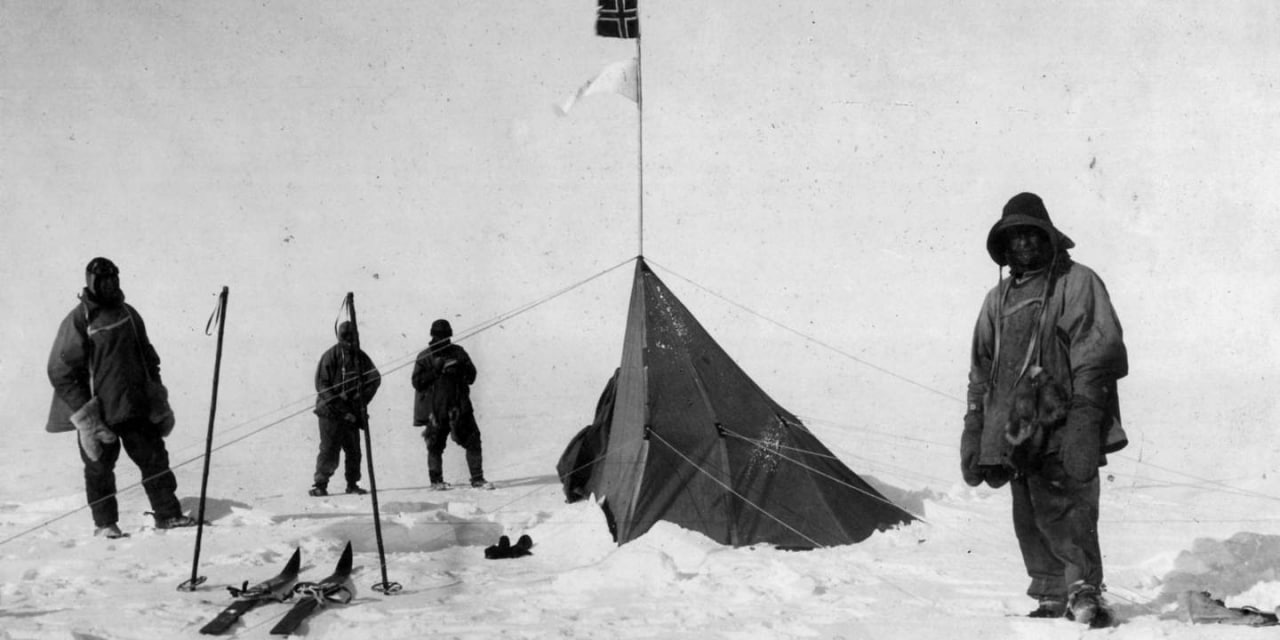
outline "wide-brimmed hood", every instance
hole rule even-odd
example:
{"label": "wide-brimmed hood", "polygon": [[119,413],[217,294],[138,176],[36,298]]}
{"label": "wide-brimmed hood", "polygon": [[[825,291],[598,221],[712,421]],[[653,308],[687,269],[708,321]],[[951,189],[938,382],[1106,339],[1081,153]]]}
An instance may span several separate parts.
{"label": "wide-brimmed hood", "polygon": [[1056,255],[1075,246],[1073,241],[1054,226],[1040,197],[1032,193],[1023,192],[1010,199],[1003,208],[1002,217],[992,226],[987,239],[987,249],[990,256],[999,266],[1007,266],[1002,238],[1005,231],[1013,227],[1022,226],[1029,226],[1041,229],[1048,235]]}

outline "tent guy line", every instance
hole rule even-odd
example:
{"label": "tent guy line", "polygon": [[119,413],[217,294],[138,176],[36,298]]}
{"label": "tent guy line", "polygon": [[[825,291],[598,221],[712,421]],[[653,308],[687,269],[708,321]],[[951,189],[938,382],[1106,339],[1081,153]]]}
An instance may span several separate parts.
{"label": "tent guy line", "polygon": [[[96,504],[137,488],[165,473],[205,459],[207,455],[203,453],[197,456],[172,465],[166,472],[147,477],[87,504],[63,513],[0,541],[0,547],[41,529],[47,526],[91,507]],[[209,453],[215,452],[231,446],[278,425],[312,409],[308,406],[260,427],[250,432],[212,448]]]}
{"label": "tent guy line", "polygon": [[[548,295],[500,314],[491,319],[458,332],[454,339],[454,343],[461,343],[500,324],[560,297],[633,261],[635,258],[628,259]],[[267,425],[272,426],[306,412],[314,401],[316,393],[334,389],[336,385],[297,398],[263,414],[248,419],[225,430],[225,435],[229,435],[273,414],[282,411],[288,411],[293,407],[302,405],[303,409],[294,411],[283,418]],[[416,361],[420,349],[378,364],[376,368],[384,372],[385,376],[405,368]],[[178,452],[189,450],[197,445],[190,445]]]}
{"label": "tent guy line", "polygon": [[[214,452],[224,449],[310,411],[316,394],[311,393],[230,428],[225,435],[230,435],[272,414],[282,411],[289,411],[290,407],[301,404],[301,408],[296,409],[282,417],[244,434],[223,442],[201,454],[170,466],[170,470],[177,470],[195,462],[203,460]],[[457,341],[462,341],[549,302],[631,262],[637,258],[628,259],[544,297],[518,307],[460,333]],[[140,480],[86,505],[75,508],[13,535],[0,541],[0,547],[91,507],[96,503],[109,499],[142,486],[159,475]],[[389,368],[388,373],[401,369],[416,360],[416,350],[407,361]],[[179,454],[198,445],[194,444],[174,452]],[[404,360],[405,355],[389,362]]]}
{"label": "tent guy line", "polygon": [[[880,495],[855,486],[780,452],[781,450],[792,451],[816,457],[826,458],[832,460],[839,460],[838,456],[808,451],[795,447],[778,444],[766,444],[763,440],[756,438],[751,438],[735,432],[727,427],[722,427],[723,432],[731,436],[748,443],[760,450],[775,454],[779,458],[797,465],[804,469],[864,495],[874,500],[893,506],[898,506]],[[918,519],[926,523],[930,523],[919,514],[911,513]]]}
{"label": "tent guy line", "polygon": [[858,357],[830,344],[792,328],[783,323],[762,314],[717,292],[705,287],[658,263],[649,260],[649,263],[701,290],[717,298],[763,320],[837,354],[882,373],[932,393],[948,399],[963,403],[962,398],[934,388]]}
{"label": "tent guy line", "polygon": [[[459,343],[554,300],[575,290],[628,264],[637,258],[632,257],[538,299],[515,308],[457,333],[452,341]],[[420,349],[385,362],[383,366],[388,374],[402,369],[415,362]]]}
{"label": "tent guy line", "polygon": [[815,417],[805,414],[797,414],[804,422],[807,427],[812,429],[817,425],[824,425],[854,430],[863,435],[879,436],[886,437],[890,439],[950,448],[952,443],[926,439],[912,436],[904,435],[899,432],[894,432],[872,429],[864,425],[859,425],[832,419]]}
{"label": "tent guy line", "polygon": [[[816,541],[754,503],[715,476],[698,465],[655,431],[650,430],[650,437],[655,438],[684,460],[699,472],[705,475],[711,480],[739,499],[759,512],[813,544],[815,548],[826,548],[827,546]],[[908,590],[880,575],[878,579],[904,594],[934,608],[940,609],[940,604]]]}
{"label": "tent guy line", "polygon": [[[541,298],[494,317],[460,333],[457,341],[462,341],[549,302],[636,260],[632,257]],[[272,414],[282,411],[289,411],[290,407],[302,405],[286,415],[249,432],[224,441],[208,450],[209,454],[229,447],[311,410],[316,394],[312,393],[289,402],[268,412],[242,422],[226,431],[226,437]],[[92,503],[75,508],[13,535],[0,541],[0,547],[91,507]],[[127,486],[99,499],[106,500],[142,486],[154,477],[148,477]],[[201,454],[170,466],[170,470],[176,470],[206,458],[206,453]],[[389,367],[388,373],[402,369],[416,360],[416,351],[403,363]],[[193,444],[174,453],[180,453],[197,446]],[[405,355],[390,362],[405,360]]]}
{"label": "tent guy line", "polygon": [[1120,453],[1115,453],[1115,457],[1124,459],[1141,466],[1146,466],[1197,481],[1202,489],[1247,495],[1266,500],[1280,501],[1280,497],[1231,486],[1219,481],[1197,476],[1142,460]]}
{"label": "tent guy line", "polygon": [[[826,457],[837,460],[836,456],[828,456],[821,453],[807,451],[794,447],[767,445],[760,440],[747,437],[722,427],[725,433],[751,444],[761,450],[769,451],[781,459],[792,463],[811,472],[882,503],[904,509],[878,494],[873,493],[852,485],[795,459],[782,454],[778,450],[783,449],[817,457]],[[918,514],[911,514],[923,523],[949,530],[963,538],[969,538],[975,540],[981,540],[979,536],[974,536],[971,531],[942,526],[930,521]],[[994,532],[1003,531],[988,523],[980,525]]]}
{"label": "tent guy line", "polygon": [[[824,545],[816,541],[754,503],[712,474],[695,463],[687,456],[655,431],[650,429],[649,436],[655,438],[699,472],[745,503],[779,524],[812,543],[815,548],[825,548],[829,545]],[[877,576],[880,580],[899,591],[928,605],[935,607],[939,607],[938,603],[912,592],[881,576]],[[785,456],[779,456],[789,461]],[[825,474],[821,474],[825,477],[831,478]],[[887,503],[892,506],[897,507],[891,503]]]}
{"label": "tent guy line", "polygon": [[762,514],[813,544],[815,548],[822,548],[826,546],[814,540],[809,536],[798,530],[741,494],[699,465],[693,462],[690,458],[652,429],[648,433],[649,437],[655,438],[692,467],[733,495]]}
{"label": "tent guy line", "polygon": [[[550,302],[641,258],[641,256],[633,256],[542,297],[514,308],[459,332],[453,341],[461,343],[500,324]],[[818,345],[886,374],[951,399],[958,399],[845,352],[763,315],[665,267],[661,268],[695,287]],[[286,403],[276,409],[245,421],[227,430],[228,435],[276,412],[301,404],[310,405],[314,398],[314,394],[308,394]],[[386,375],[402,370],[416,361],[419,350],[379,363],[378,368]],[[293,417],[304,411],[288,414],[282,421]]]}

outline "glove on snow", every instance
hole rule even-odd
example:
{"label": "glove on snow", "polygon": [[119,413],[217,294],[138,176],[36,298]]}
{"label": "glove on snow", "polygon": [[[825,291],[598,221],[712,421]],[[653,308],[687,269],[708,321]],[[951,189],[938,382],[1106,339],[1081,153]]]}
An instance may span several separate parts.
{"label": "glove on snow", "polygon": [[970,412],[964,416],[964,429],[961,440],[960,451],[962,476],[968,486],[979,486],[983,481],[983,475],[979,466],[979,461],[981,450],[982,420],[983,420],[981,412]]}
{"label": "glove on snow", "polygon": [[94,397],[71,415],[70,420],[77,430],[80,444],[86,455],[92,461],[97,461],[101,456],[103,443],[116,443],[117,437],[106,425],[101,415],[100,404],[96,396]]}
{"label": "glove on snow", "polygon": [[1101,431],[1105,413],[1101,407],[1077,394],[1073,398],[1063,431],[1060,454],[1064,469],[1071,477],[1082,482],[1088,482],[1096,476],[1099,463]]}
{"label": "glove on snow", "polygon": [[168,393],[163,384],[157,381],[152,381],[147,384],[146,388],[150,405],[150,422],[158,428],[162,438],[170,436],[175,424],[175,417],[168,401]]}
{"label": "glove on snow", "polygon": [[527,535],[521,535],[514,547],[510,542],[508,536],[502,535],[498,543],[485,549],[484,555],[486,559],[504,559],[517,558],[531,555],[532,539]]}

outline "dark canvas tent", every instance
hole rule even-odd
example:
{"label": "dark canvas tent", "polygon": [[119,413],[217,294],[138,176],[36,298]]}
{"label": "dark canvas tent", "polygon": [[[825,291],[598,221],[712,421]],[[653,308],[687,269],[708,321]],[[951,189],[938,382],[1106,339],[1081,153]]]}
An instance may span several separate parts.
{"label": "dark canvas tent", "polygon": [[621,363],[597,405],[595,421],[573,438],[557,466],[570,501],[593,495],[601,503],[619,545],[641,536],[658,521],[664,520],[702,533],[723,544],[738,546],[765,542],[792,549],[855,543],[877,530],[913,520],[912,516],[883,497],[824,447],[795,416],[777,404],[745,374],[640,258],[636,266]]}

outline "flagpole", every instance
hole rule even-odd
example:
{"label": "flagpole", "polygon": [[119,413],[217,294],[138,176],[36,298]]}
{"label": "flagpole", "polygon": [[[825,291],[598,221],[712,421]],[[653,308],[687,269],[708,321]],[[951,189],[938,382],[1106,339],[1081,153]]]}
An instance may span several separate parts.
{"label": "flagpole", "polygon": [[639,191],[638,195],[639,207],[638,233],[639,239],[639,255],[643,258],[644,252],[644,164],[643,144],[644,138],[643,134],[644,128],[642,78],[642,50],[641,39],[638,34],[635,39],[636,43],[636,98],[638,110],[638,171]]}

